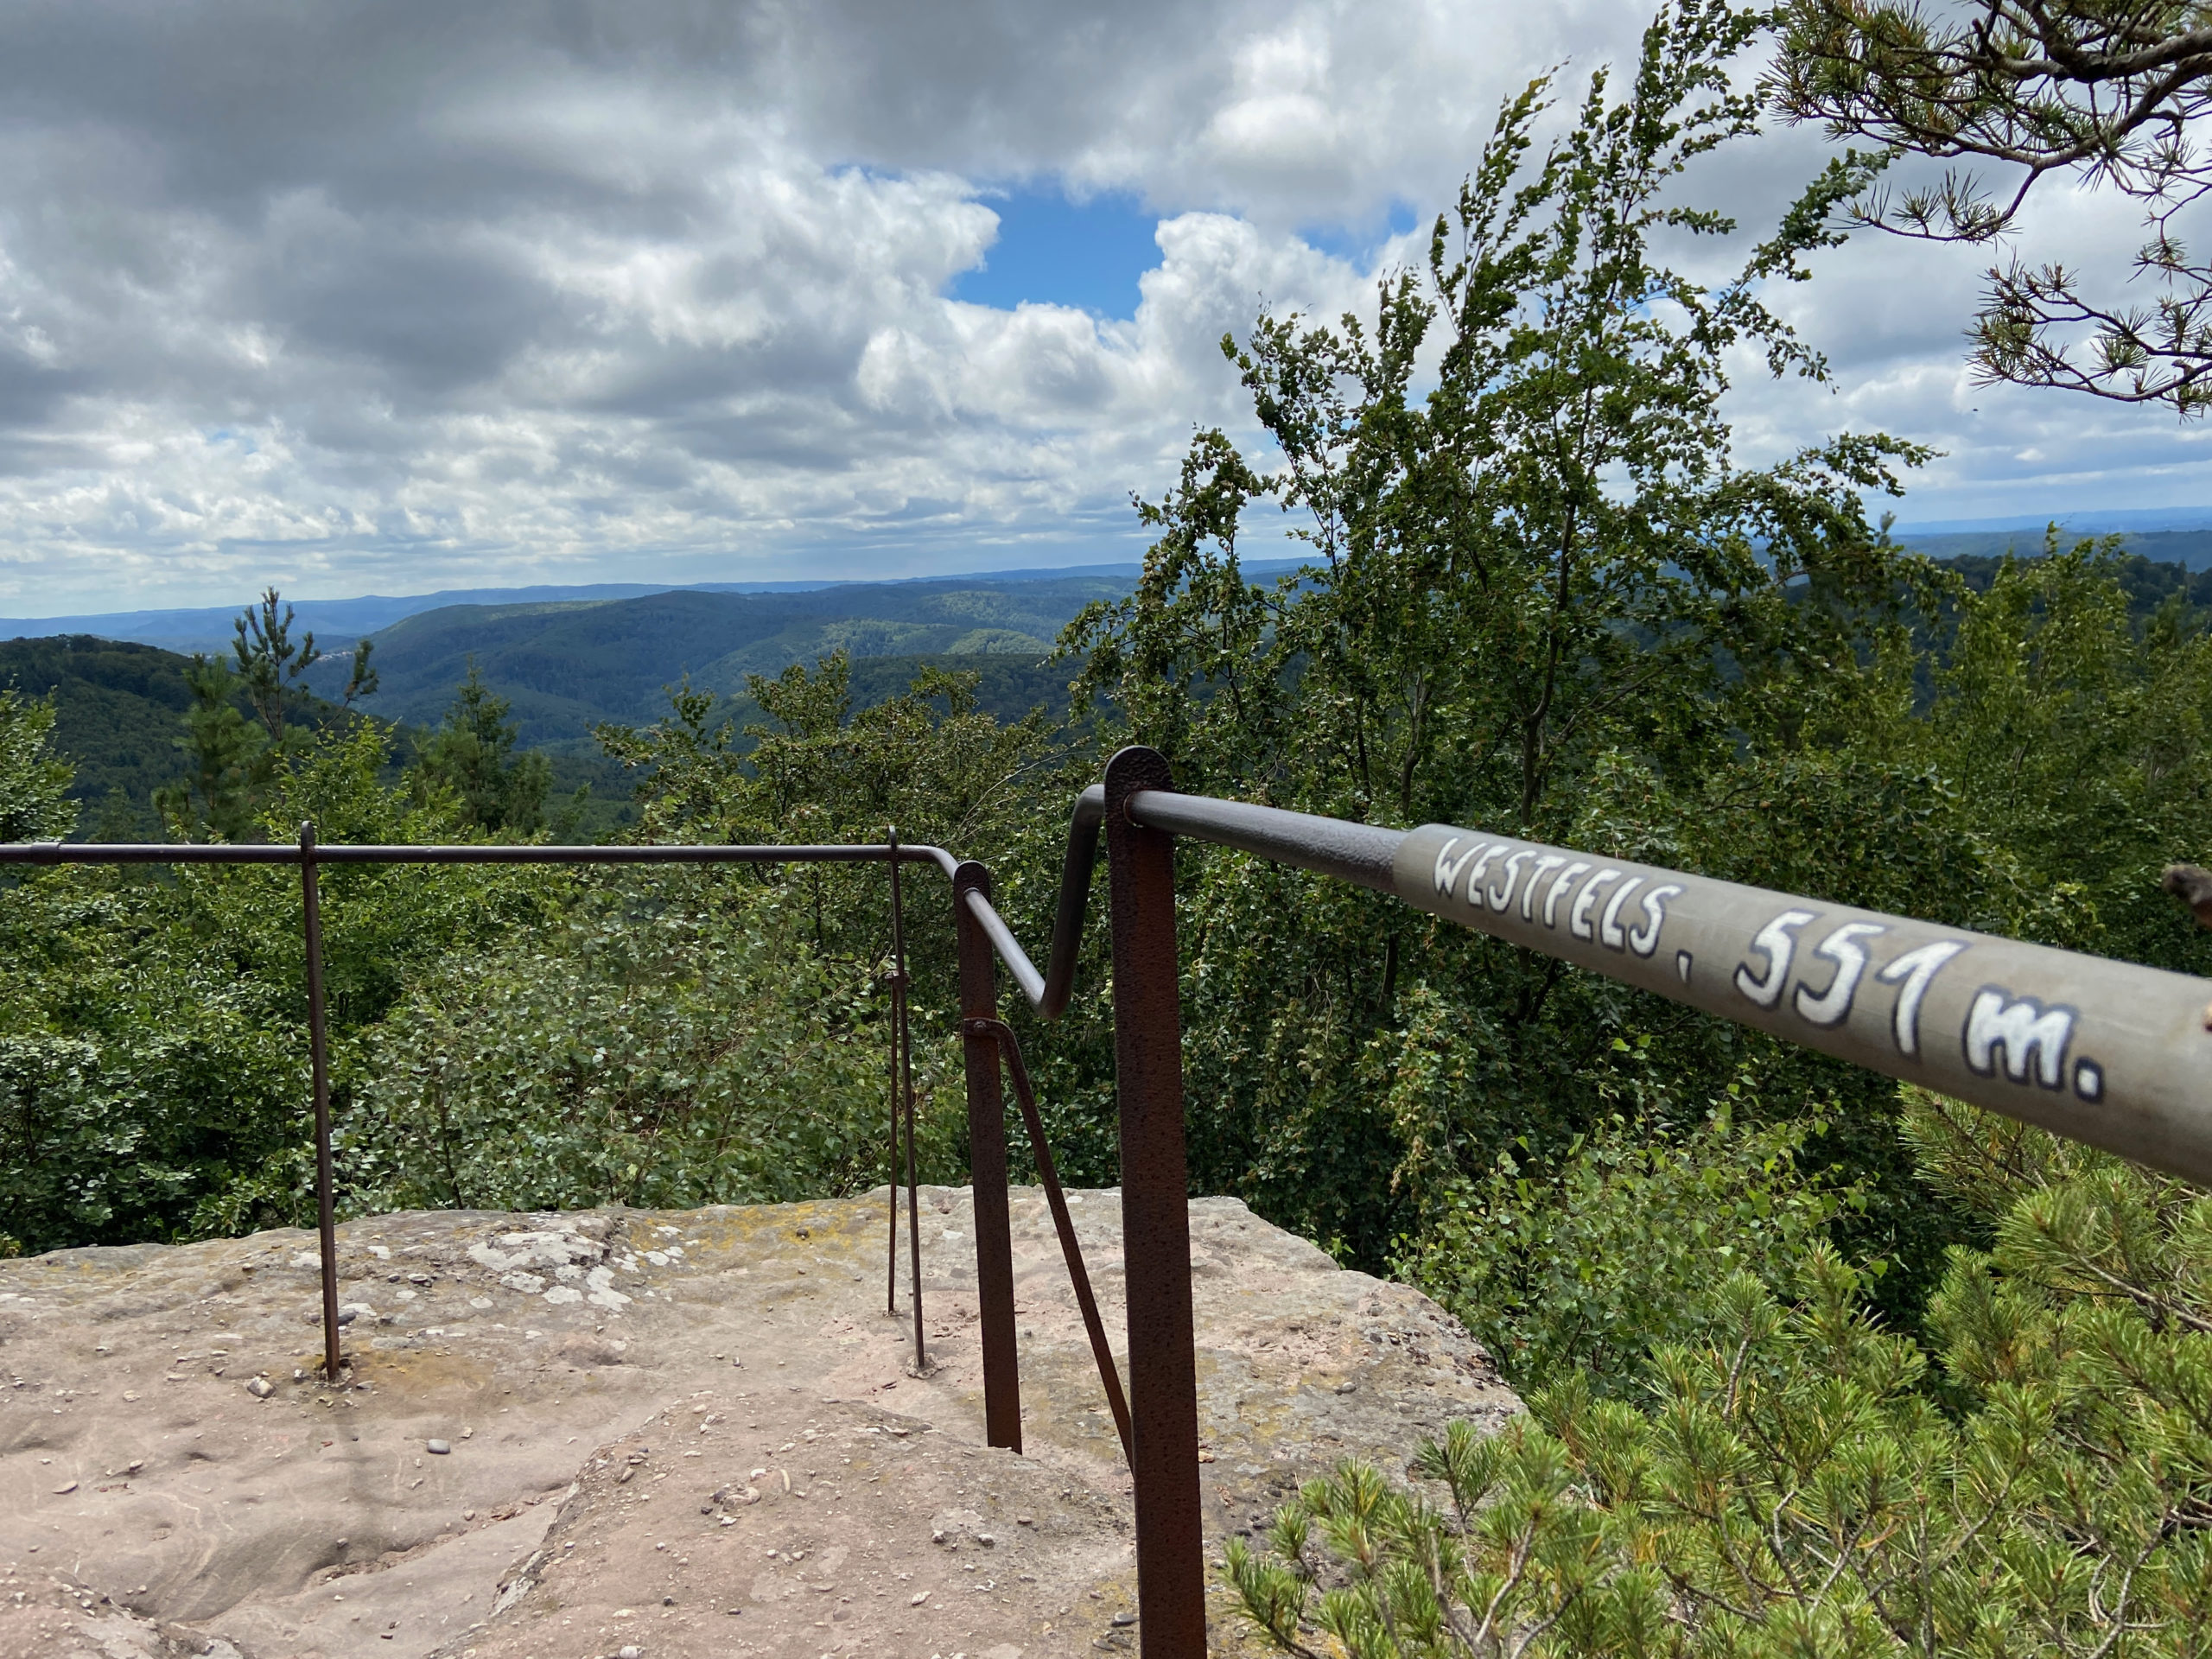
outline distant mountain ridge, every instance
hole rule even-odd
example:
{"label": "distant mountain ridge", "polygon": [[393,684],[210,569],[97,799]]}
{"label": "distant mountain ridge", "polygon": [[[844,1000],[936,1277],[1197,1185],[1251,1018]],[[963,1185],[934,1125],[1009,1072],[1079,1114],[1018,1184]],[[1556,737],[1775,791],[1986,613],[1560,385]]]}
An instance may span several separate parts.
{"label": "distant mountain ridge", "polygon": [[1894,533],[1907,543],[1927,537],[2008,532],[2029,534],[2039,541],[2046,524],[2056,522],[2063,533],[2077,537],[2115,533],[2138,534],[2176,531],[2212,531],[2212,506],[2185,506],[2142,509],[2094,509],[2043,514],[2021,514],[1913,523],[1901,522],[1894,526]]}
{"label": "distant mountain ridge", "polygon": [[[645,724],[667,712],[666,689],[685,679],[721,698],[716,715],[741,727],[763,718],[746,676],[776,674],[842,646],[851,653],[853,704],[865,709],[902,693],[925,664],[975,671],[981,706],[1004,721],[1039,705],[1064,713],[1076,665],[1048,660],[1056,636],[1085,605],[1129,593],[1136,566],[887,582],[677,588],[554,590],[499,590],[499,603],[448,603],[402,616],[373,634],[384,688],[362,708],[400,728],[399,760],[442,717],[472,661],[512,707],[524,744],[552,754],[559,797],[588,782],[595,800],[585,832],[607,834],[630,820],[629,779],[591,738],[597,723]],[[182,654],[143,643],[80,633],[0,641],[0,683],[55,700],[55,747],[78,767],[74,793],[86,806],[83,833],[119,813],[113,834],[151,831],[150,792],[181,772],[181,716],[188,699]],[[2174,595],[2212,611],[2212,547],[2207,556],[2126,565],[2121,575],[2139,617]],[[2041,535],[1984,531],[1948,537],[1954,553],[1908,537],[1980,588],[2005,550],[2040,551]],[[312,675],[309,687],[327,697],[341,690],[351,663],[342,655]],[[2149,532],[2129,540],[2183,551],[2210,531]],[[1247,567],[1255,578],[1296,567],[1283,560]],[[226,612],[118,613],[127,616],[235,615]]]}
{"label": "distant mountain ridge", "polygon": [[[1897,528],[1891,532],[1900,543],[1935,559],[1996,557],[2010,552],[2024,556],[2041,554],[2044,543],[2044,524],[2039,521],[2027,527],[1930,532]],[[2153,563],[2178,565],[2193,571],[2212,569],[2212,528],[2132,531],[2089,529],[2061,524],[2060,544],[2065,548],[2092,536],[2120,535],[2122,552],[2143,556]]]}
{"label": "distant mountain ridge", "polygon": [[[334,650],[349,650],[358,639],[422,613],[456,606],[507,606],[615,601],[671,592],[734,594],[818,592],[842,588],[887,588],[950,582],[976,585],[1107,576],[1132,586],[1141,567],[1135,563],[1030,569],[881,581],[818,580],[685,584],[669,582],[607,583],[460,589],[405,596],[370,595],[339,600],[287,600],[297,613],[297,626],[317,632],[318,643]],[[38,618],[0,618],[0,639],[85,635],[153,645],[185,653],[226,649],[236,618],[254,596],[248,595],[228,606],[175,609],[152,609]],[[1274,561],[1252,566],[1255,573],[1293,567],[1293,561]]]}
{"label": "distant mountain ridge", "polygon": [[[772,675],[843,648],[855,659],[1013,658],[1033,663],[1048,654],[1059,631],[1090,603],[1125,595],[1135,577],[1134,574],[855,584],[779,593],[677,589],[626,598],[563,602],[449,606],[408,617],[372,635],[383,686],[372,705],[381,717],[409,723],[435,723],[472,663],[510,703],[525,744],[561,747],[586,744],[595,723],[648,721],[666,709],[666,689],[684,680],[729,699],[743,699],[748,674]],[[349,665],[340,659],[318,669],[309,683],[327,695],[340,690]]]}

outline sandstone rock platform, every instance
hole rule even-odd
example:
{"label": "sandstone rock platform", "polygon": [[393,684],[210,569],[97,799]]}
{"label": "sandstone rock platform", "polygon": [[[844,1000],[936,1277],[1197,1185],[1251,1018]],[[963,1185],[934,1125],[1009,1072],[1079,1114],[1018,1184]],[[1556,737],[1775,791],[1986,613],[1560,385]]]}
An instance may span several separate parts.
{"label": "sandstone rock platform", "polygon": [[[886,1195],[792,1205],[525,1215],[435,1211],[362,1218],[339,1232],[350,1371],[330,1387],[321,1378],[315,1239],[292,1230],[181,1247],[88,1248],[0,1265],[0,1659],[214,1655],[217,1659],[583,1659],[587,1656],[899,1656],[1009,1659],[1135,1649],[1130,1484],[1040,1193],[1018,1188],[1013,1205],[1025,1452],[984,1446],[969,1192],[922,1190],[926,1371],[913,1372],[902,1213],[898,1315],[885,1311]],[[1418,1292],[1353,1272],[1225,1198],[1192,1203],[1208,1548],[1262,1523],[1295,1484],[1351,1456],[1392,1468],[1453,1416],[1494,1425],[1517,1408],[1477,1344]],[[1077,1229],[1119,1358],[1122,1280],[1118,1194],[1071,1193]]]}

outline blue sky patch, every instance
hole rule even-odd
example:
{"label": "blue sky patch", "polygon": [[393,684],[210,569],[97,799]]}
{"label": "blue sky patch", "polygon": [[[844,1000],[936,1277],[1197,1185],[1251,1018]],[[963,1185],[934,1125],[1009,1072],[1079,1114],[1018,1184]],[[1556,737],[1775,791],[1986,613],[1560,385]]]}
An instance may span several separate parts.
{"label": "blue sky patch", "polygon": [[1102,194],[1078,206],[1057,190],[1021,191],[982,199],[1000,219],[999,238],[987,252],[983,267],[962,273],[952,283],[950,296],[963,301],[1011,310],[1022,301],[1074,307],[1107,319],[1132,319],[1139,301],[1138,277],[1162,262],[1154,238],[1157,219],[1131,196]]}
{"label": "blue sky patch", "polygon": [[1366,221],[1357,225],[1316,225],[1300,228],[1300,238],[1313,249],[1363,270],[1371,264],[1385,241],[1433,221],[1433,216],[1424,216],[1402,199],[1392,202],[1382,222]]}

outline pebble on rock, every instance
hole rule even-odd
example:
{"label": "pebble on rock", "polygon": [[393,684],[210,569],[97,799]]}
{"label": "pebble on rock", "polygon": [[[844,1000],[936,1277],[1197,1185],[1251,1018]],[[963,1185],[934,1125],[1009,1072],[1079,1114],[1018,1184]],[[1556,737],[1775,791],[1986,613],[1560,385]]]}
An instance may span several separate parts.
{"label": "pebble on rock", "polygon": [[425,1448],[430,1454],[443,1455],[449,1453],[451,1449],[449,1443],[444,1440],[433,1438],[426,1441]]}

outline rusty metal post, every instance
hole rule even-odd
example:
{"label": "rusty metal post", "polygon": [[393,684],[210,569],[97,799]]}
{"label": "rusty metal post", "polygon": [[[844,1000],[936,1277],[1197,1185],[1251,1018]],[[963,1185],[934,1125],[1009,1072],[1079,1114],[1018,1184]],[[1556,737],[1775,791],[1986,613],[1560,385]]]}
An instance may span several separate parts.
{"label": "rusty metal post", "polygon": [[893,1215],[893,1272],[895,1276],[896,1145],[895,1119],[899,1103],[903,1101],[905,1116],[906,1183],[910,1226],[911,1290],[916,1372],[926,1370],[919,1230],[914,1097],[912,1076],[909,980],[904,948],[902,889],[895,826],[891,832],[892,866],[891,884],[893,968],[893,1034],[895,1066]]}
{"label": "rusty metal post", "polygon": [[1105,773],[1115,1034],[1128,1317],[1140,1629],[1146,1659],[1204,1659],[1206,1621],[1181,1046],[1173,836],[1132,823],[1126,806],[1132,793],[1172,789],[1168,764],[1155,750],[1130,747],[1113,756]]}
{"label": "rusty metal post", "polygon": [[306,982],[308,1001],[316,1160],[316,1182],[326,1379],[336,1381],[342,1362],[338,1303],[332,1138],[328,1093],[327,1057],[315,832],[313,821],[305,821],[299,832]]}
{"label": "rusty metal post", "polygon": [[966,1023],[997,1018],[995,977],[991,944],[964,900],[970,890],[990,895],[990,874],[982,864],[969,860],[957,866],[953,882],[977,1268],[977,1285],[984,1378],[987,1444],[1020,1452],[1022,1445],[1004,1116],[998,1047],[992,1038]]}
{"label": "rusty metal post", "polygon": [[[896,1318],[896,1281],[899,1163],[900,1068],[900,1029],[898,1017],[899,977],[903,965],[899,960],[899,896],[897,831],[892,825],[887,838],[892,904],[893,954],[890,1017],[887,1022],[890,1032],[888,1082],[890,1128],[887,1186],[888,1231],[887,1274],[887,1314]],[[918,1340],[917,1367],[920,1365]]]}

